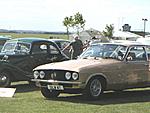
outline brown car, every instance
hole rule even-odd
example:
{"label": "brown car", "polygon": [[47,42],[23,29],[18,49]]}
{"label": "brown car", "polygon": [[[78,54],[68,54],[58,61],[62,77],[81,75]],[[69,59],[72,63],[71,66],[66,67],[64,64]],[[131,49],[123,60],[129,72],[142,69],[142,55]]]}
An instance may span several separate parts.
{"label": "brown car", "polygon": [[103,92],[103,91],[108,90],[115,90],[113,91],[128,89],[128,88],[149,87],[150,85],[150,72],[148,56],[149,49],[146,45],[142,45],[137,43],[99,43],[101,44],[96,44],[92,45],[85,51],[81,54],[77,60],[73,60],[65,61],[57,63],[53,63],[39,66],[33,70],[34,72],[34,79],[31,81],[35,81],[37,86],[42,88],[41,89],[41,93],[42,93],[44,97],[49,98],[57,97],[61,92],[69,92],[82,93],[87,97],[90,99],[96,99],[100,97]]}

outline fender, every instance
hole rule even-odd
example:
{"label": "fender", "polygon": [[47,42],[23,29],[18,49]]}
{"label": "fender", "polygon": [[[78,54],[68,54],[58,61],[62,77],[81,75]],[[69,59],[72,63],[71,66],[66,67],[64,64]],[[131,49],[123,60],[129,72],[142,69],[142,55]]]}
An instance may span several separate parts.
{"label": "fender", "polygon": [[31,78],[26,75],[31,75],[33,74],[25,71],[24,71],[16,66],[10,64],[7,62],[3,61],[1,62],[0,63],[0,72],[4,70],[7,70],[5,71],[9,70],[9,71],[12,75],[11,74],[12,78],[13,79],[17,79],[18,80],[19,79],[20,81],[21,77],[23,81],[24,79],[27,80]]}
{"label": "fender", "polygon": [[103,77],[106,81],[107,84],[107,78],[105,74],[101,73],[93,73],[95,74],[91,74],[86,81],[86,86],[87,84],[91,78],[96,76]]}

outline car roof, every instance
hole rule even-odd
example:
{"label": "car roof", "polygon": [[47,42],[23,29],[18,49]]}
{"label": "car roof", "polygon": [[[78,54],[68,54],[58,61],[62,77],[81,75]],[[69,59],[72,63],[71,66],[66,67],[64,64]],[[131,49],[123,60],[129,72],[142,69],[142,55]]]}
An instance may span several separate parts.
{"label": "car roof", "polygon": [[0,40],[7,40],[11,39],[11,38],[4,36],[0,36]]}
{"label": "car roof", "polygon": [[34,37],[25,37],[21,38],[17,38],[9,40],[8,42],[16,41],[30,43],[42,41],[51,41],[49,40],[44,38]]}
{"label": "car roof", "polygon": [[60,41],[64,41],[71,42],[69,40],[65,39],[48,39],[48,40],[56,42]]}
{"label": "car roof", "polygon": [[142,44],[149,45],[150,47],[150,38],[138,38],[136,41]]}
{"label": "car roof", "polygon": [[148,46],[135,41],[123,41],[121,42],[115,42],[101,43],[96,43],[91,45],[96,45],[107,44],[116,45],[129,46],[134,46],[132,45],[136,46],[134,45],[139,46]]}

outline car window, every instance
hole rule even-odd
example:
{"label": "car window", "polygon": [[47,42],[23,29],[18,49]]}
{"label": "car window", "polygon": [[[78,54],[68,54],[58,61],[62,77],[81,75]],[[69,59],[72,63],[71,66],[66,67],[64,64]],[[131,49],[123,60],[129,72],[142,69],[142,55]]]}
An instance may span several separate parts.
{"label": "car window", "polygon": [[147,60],[146,56],[146,52],[144,47],[138,46],[136,47],[131,47],[129,51],[127,56],[129,60],[134,61],[146,61]]}
{"label": "car window", "polygon": [[118,55],[120,55],[121,58],[119,58],[120,61],[123,57],[125,53],[127,47],[125,46],[118,45],[112,44],[99,44],[97,45],[92,45],[80,55],[80,58],[95,57],[107,58],[111,58],[118,59]]}
{"label": "car window", "polygon": [[32,50],[32,54],[42,54],[40,53],[44,54],[42,53],[47,53],[47,45],[42,43],[37,43],[33,45]]}
{"label": "car window", "polygon": [[69,43],[70,45],[70,42],[65,41],[61,43],[61,49],[65,48]]}
{"label": "car window", "polygon": [[30,48],[30,44],[22,43],[17,43],[14,51],[19,54],[29,54]]}
{"label": "car window", "polygon": [[28,43],[12,42],[6,42],[1,51],[3,53],[12,53],[24,55],[25,54],[29,54],[30,48],[30,44]]}
{"label": "car window", "polygon": [[61,49],[65,48],[70,42],[66,41],[59,41],[61,42],[56,42],[56,43],[59,47]]}
{"label": "car window", "polygon": [[0,41],[0,50],[1,50],[5,42],[5,39],[4,41]]}
{"label": "car window", "polygon": [[50,54],[59,54],[59,50],[54,46],[53,45],[49,45],[50,49]]}
{"label": "car window", "polygon": [[16,43],[5,43],[5,44],[2,49],[2,52],[9,52],[7,51],[11,52],[10,51],[14,52]]}

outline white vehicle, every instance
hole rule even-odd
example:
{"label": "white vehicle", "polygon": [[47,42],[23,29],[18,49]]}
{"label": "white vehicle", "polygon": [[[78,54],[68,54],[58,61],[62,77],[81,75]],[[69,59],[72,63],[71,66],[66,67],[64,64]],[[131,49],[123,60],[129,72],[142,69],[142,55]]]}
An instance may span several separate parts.
{"label": "white vehicle", "polygon": [[139,38],[135,41],[145,45],[150,45],[150,38]]}

